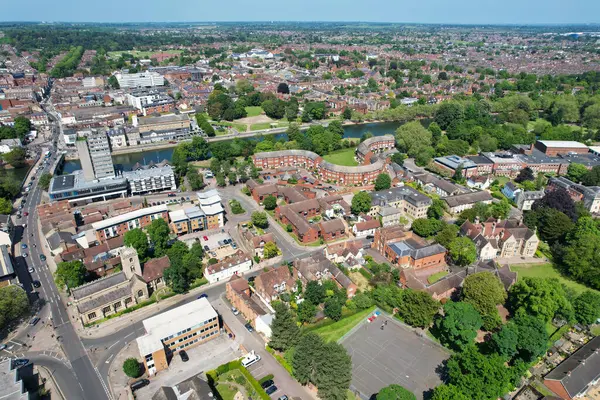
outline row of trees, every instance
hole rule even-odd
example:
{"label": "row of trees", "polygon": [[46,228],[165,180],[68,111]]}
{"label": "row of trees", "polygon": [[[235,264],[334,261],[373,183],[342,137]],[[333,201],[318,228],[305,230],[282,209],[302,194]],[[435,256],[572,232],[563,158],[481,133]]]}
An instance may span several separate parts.
{"label": "row of trees", "polygon": [[62,78],[72,76],[76,70],[78,66],[84,51],[84,49],[81,45],[70,49],[68,53],[58,62],[57,62],[53,68],[50,72],[50,76],[54,78]]}

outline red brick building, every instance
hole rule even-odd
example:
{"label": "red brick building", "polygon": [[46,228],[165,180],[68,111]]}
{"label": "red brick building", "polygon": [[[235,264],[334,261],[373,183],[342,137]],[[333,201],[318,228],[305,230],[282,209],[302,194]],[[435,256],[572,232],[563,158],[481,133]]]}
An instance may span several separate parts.
{"label": "red brick building", "polygon": [[144,228],[152,223],[153,220],[161,218],[168,223],[169,219],[166,205],[159,205],[140,209],[101,221],[92,223],[92,229],[94,229],[96,236],[98,242],[102,243],[110,238],[123,235],[128,231],[135,228]]}
{"label": "red brick building", "polygon": [[325,242],[336,240],[343,238],[347,236],[346,232],[346,228],[342,220],[336,218],[328,221],[320,222],[320,229],[321,235]]}

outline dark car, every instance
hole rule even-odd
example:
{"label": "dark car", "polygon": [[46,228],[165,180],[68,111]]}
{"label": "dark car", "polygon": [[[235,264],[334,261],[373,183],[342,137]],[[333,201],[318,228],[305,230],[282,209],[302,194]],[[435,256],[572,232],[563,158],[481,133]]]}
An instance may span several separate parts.
{"label": "dark car", "polygon": [[201,295],[197,297],[197,299],[208,298],[207,294],[204,293],[202,294]]}
{"label": "dark car", "polygon": [[210,252],[210,249],[206,244],[204,247],[204,250],[208,252],[209,250]]}
{"label": "dark car", "polygon": [[264,389],[266,389],[271,386],[274,385],[274,381],[271,379],[268,380],[261,383],[261,387]]}
{"label": "dark car", "polygon": [[270,395],[276,392],[278,389],[275,385],[273,385],[269,387],[264,391],[269,395]]}
{"label": "dark car", "polygon": [[250,323],[246,323],[245,326],[246,329],[251,333],[253,332],[253,328]]}
{"label": "dark car", "polygon": [[46,256],[42,254],[40,256],[40,260],[43,261],[45,261],[46,260]]}
{"label": "dark car", "polygon": [[131,390],[134,391],[138,389],[142,388],[148,385],[151,382],[147,379],[142,379],[135,382],[130,385]]}
{"label": "dark car", "polygon": [[38,288],[41,287],[41,283],[37,280],[34,280],[32,283],[32,284],[34,288]]}
{"label": "dark car", "polygon": [[16,359],[14,360],[13,361],[13,365],[16,369],[17,368],[27,365],[29,362],[29,360],[27,359]]}
{"label": "dark car", "polygon": [[186,350],[180,350],[179,352],[179,356],[180,356],[182,361],[185,362],[189,361],[189,357],[185,351]]}

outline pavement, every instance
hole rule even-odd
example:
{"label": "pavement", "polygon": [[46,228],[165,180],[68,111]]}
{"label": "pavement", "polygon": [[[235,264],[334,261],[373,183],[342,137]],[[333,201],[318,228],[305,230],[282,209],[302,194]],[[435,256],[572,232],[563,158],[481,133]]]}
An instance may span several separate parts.
{"label": "pavement", "polygon": [[[369,399],[383,388],[391,384],[398,384],[413,392],[418,399],[423,399],[424,393],[442,383],[441,379],[436,372],[437,366],[450,356],[447,351],[427,337],[419,337],[415,330],[409,328],[395,319],[383,314],[370,323],[365,321],[344,337],[341,342],[352,358],[352,375],[351,390],[360,393],[360,397],[365,400]],[[388,321],[383,330],[381,328],[384,321]]]}

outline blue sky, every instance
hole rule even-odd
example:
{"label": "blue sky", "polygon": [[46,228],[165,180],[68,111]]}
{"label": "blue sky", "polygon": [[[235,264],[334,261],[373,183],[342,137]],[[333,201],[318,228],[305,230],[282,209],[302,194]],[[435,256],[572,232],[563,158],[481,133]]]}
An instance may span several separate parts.
{"label": "blue sky", "polygon": [[6,21],[63,21],[86,22],[207,21],[362,21],[429,23],[500,24],[523,24],[600,23],[600,0],[312,0],[223,0],[219,1],[209,0],[101,0],[23,0],[19,1],[5,1],[0,7],[0,19]]}

